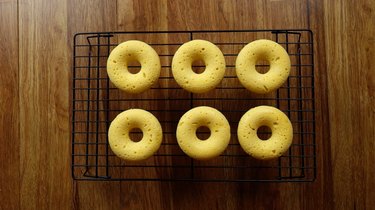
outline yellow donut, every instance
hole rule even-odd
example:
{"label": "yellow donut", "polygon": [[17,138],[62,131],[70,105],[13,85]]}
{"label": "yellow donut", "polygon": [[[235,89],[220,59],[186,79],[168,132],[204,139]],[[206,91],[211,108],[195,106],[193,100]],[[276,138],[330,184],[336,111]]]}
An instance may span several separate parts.
{"label": "yellow donut", "polygon": [[[225,70],[225,61],[224,56],[219,48],[210,42],[203,40],[194,40],[186,43],[181,46],[176,52],[172,60],[172,73],[176,81],[181,87],[190,92],[197,93],[201,93],[206,92],[213,89],[220,83],[224,76]],[[200,74],[196,73],[192,70],[192,66],[193,62],[201,60],[205,63],[206,69]]]}
{"label": "yellow donut", "polygon": [[[112,50],[108,58],[107,63],[107,71],[109,78],[114,85],[118,88],[128,93],[140,93],[150,88],[158,79],[160,75],[160,70],[161,68],[159,56],[153,48],[147,44],[143,42],[135,40],[130,40],[120,44]],[[141,65],[141,70],[137,73],[134,74],[128,71],[128,64],[132,61],[138,61]]]}
{"label": "yellow donut", "polygon": [[[126,160],[133,161],[143,160],[148,158],[154,154],[159,148],[161,144],[162,140],[162,130],[161,126],[159,122],[155,116],[149,112],[141,109],[131,109],[118,114],[112,122],[109,128],[108,132],[108,136],[109,144],[113,152],[119,157]],[[143,133],[143,138],[139,142],[135,142],[131,140],[129,136],[129,132],[135,128],[139,128]]]}
{"label": "yellow donut", "polygon": [[[270,106],[259,106],[249,110],[244,114],[240,120],[237,133],[239,142],[244,151],[255,158],[260,159],[269,159],[276,158],[280,156],[287,151],[290,146],[292,142],[293,136],[293,130],[292,125],[290,121],[286,115],[278,109]],[[257,129],[262,126],[266,126],[270,128],[272,132],[271,137],[267,140],[262,140],[258,137],[257,133]]]}
{"label": "yellow donut", "polygon": [[[239,80],[244,87],[253,92],[261,94],[268,93],[278,88],[286,81],[288,77],[290,72],[291,64],[290,59],[288,54],[282,46],[275,42],[268,40],[261,39],[252,42],[246,45],[240,52],[236,60],[236,73]],[[255,64],[260,60],[265,60],[269,62],[270,68],[268,72],[264,74],[259,73],[256,69]]]}
{"label": "yellow donut", "polygon": [[[181,149],[189,156],[195,159],[202,160],[209,159],[217,156],[221,154],[226,148],[229,143],[230,139],[230,126],[228,122],[223,114],[217,110],[213,108],[205,106],[202,106],[191,109],[183,115],[179,121],[176,133],[178,143]],[[196,133],[197,129],[202,126],[204,126],[210,129],[211,133],[209,138],[205,140],[201,140],[197,137]]]}

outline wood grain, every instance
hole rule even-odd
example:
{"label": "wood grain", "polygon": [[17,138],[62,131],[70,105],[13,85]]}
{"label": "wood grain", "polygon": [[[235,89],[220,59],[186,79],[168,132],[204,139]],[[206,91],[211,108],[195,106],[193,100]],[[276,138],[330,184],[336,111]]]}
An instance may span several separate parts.
{"label": "wood grain", "polygon": [[19,165],[20,163],[19,153],[20,149],[19,128],[19,99],[18,95],[19,91],[18,54],[18,28],[17,5],[17,1],[0,1],[0,71],[1,69],[0,78],[0,149],[0,209],[19,209],[20,193],[19,189],[20,183]]}
{"label": "wood grain", "polygon": [[306,28],[308,23],[307,6],[305,1],[292,0],[288,1],[264,1],[260,0],[252,1],[236,0],[238,1],[224,0],[189,1],[177,0],[175,1],[168,1],[168,28],[171,30],[191,30],[214,29],[241,29],[284,28]]}
{"label": "wood grain", "polygon": [[[316,1],[280,0],[261,1],[229,0],[154,1],[150,0],[101,1],[75,0],[52,1],[44,0],[0,0],[0,81],[1,109],[0,146],[0,209],[199,209],[371,209],[375,204],[375,182],[374,175],[375,123],[375,72],[374,65],[375,3],[371,1],[336,1],[320,0]],[[317,127],[317,179],[311,183],[201,183],[179,182],[73,182],[70,173],[70,141],[69,94],[73,36],[75,32],[97,31],[162,30],[237,29],[259,29],[264,28],[310,28],[314,31],[316,115]]]}
{"label": "wood grain", "polygon": [[375,146],[375,125],[374,121],[375,117],[375,70],[374,65],[375,51],[374,47],[375,43],[375,1],[364,1],[356,3],[324,1],[324,22],[327,66],[328,94],[330,130],[331,136],[331,159],[333,187],[333,196],[334,208],[339,209],[351,208],[356,209],[368,209],[375,205],[374,193],[375,181],[373,175],[375,171],[374,166],[375,157],[373,153]]}
{"label": "wood grain", "polygon": [[21,160],[20,167],[20,209],[52,209],[58,207],[71,208],[72,200],[72,183],[70,170],[69,117],[68,81],[69,55],[67,37],[67,18],[66,1],[53,1],[43,0],[37,1],[19,0],[19,37],[20,91],[20,136],[21,142],[19,155]]}
{"label": "wood grain", "polygon": [[314,195],[317,190],[322,193],[324,199],[315,200],[313,199],[307,201],[312,203],[310,205],[316,205],[316,208],[322,206],[326,209],[333,209],[333,183],[331,171],[331,154],[330,150],[331,146],[330,137],[330,128],[329,130],[330,123],[328,115],[329,108],[328,101],[327,78],[326,72],[327,68],[325,49],[326,49],[325,38],[325,32],[322,26],[323,26],[325,21],[324,16],[324,6],[321,2],[310,0],[309,3],[309,9],[310,17],[309,21],[311,29],[314,31],[314,49],[315,79],[316,77],[315,84],[317,88],[315,89],[316,105],[316,113],[317,123],[324,126],[316,126],[317,152],[317,162],[318,168],[317,175],[318,179],[315,181],[319,183],[315,189],[309,192]]}

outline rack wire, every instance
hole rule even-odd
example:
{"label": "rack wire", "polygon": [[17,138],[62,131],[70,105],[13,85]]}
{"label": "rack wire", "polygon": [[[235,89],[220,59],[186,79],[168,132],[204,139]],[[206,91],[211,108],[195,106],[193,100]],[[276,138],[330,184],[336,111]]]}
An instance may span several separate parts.
{"label": "rack wire", "polygon": [[[313,181],[316,177],[315,111],[314,91],[313,35],[310,30],[232,30],[230,31],[187,31],[121,32],[78,33],[74,36],[72,86],[72,175],[75,180],[117,180],[148,181],[184,181],[253,182],[269,181],[276,182],[302,182]],[[258,105],[270,105],[278,108],[288,115],[292,123],[294,132],[293,142],[289,150],[278,159],[266,161],[257,160],[247,155],[238,144],[236,133],[238,121],[246,111]],[[283,86],[273,93],[262,95],[251,93],[241,86],[235,74],[235,59],[238,53],[247,43],[260,38],[275,40],[286,49],[291,59],[292,65],[290,76]],[[223,154],[216,158],[206,161],[199,161],[191,159],[182,152],[177,143],[175,132],[178,120],[187,111],[193,107],[202,105],[211,106],[221,111],[227,118],[231,126],[231,138],[229,146]],[[164,136],[162,146],[154,156],[144,161],[134,163],[122,160],[113,154],[108,144],[107,131],[111,122],[117,114],[130,108],[139,108],[151,111],[161,122]],[[171,60],[177,48],[186,42],[194,39],[204,39],[212,42],[218,46],[224,54],[227,65],[224,79],[216,89],[204,94],[195,94],[189,93],[178,86],[171,74]],[[109,80],[106,71],[106,60],[112,49],[120,43],[132,39],[141,40],[151,45],[158,53],[161,59],[162,69],[158,83],[144,93],[133,95],[127,94],[117,89]],[[261,72],[265,72],[268,67],[267,62],[260,62],[256,68]],[[197,135],[205,139],[209,134],[208,130],[198,130]],[[266,130],[258,130],[259,137],[266,138],[271,134]],[[204,65],[198,62],[193,65],[197,72],[204,70]],[[139,140],[142,136],[141,132],[133,132],[130,137]],[[135,63],[129,66],[135,73],[140,67]]]}

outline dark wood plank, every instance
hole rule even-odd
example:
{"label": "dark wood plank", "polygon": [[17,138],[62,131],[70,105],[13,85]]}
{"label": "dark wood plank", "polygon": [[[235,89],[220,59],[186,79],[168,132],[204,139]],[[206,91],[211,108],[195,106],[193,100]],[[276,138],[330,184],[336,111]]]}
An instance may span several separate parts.
{"label": "dark wood plank", "polygon": [[72,209],[72,183],[70,169],[69,117],[68,82],[68,69],[70,68],[67,37],[67,18],[66,1],[51,2],[47,0],[43,1],[37,1],[19,0],[19,31],[20,99],[20,157],[21,161],[20,170],[20,182],[21,198],[20,205],[21,209],[52,209],[56,208],[65,209]]}
{"label": "dark wood plank", "polygon": [[[72,0],[68,0],[67,3],[68,12],[67,16],[68,24],[68,33],[67,33],[69,44],[69,64],[72,64],[72,55],[73,34],[80,32],[113,31],[116,30],[117,23],[116,16],[117,10],[116,5],[116,1],[112,1],[108,0],[104,1],[100,0],[91,1],[87,0],[82,1]],[[74,209],[91,209],[95,208],[104,209],[120,209],[120,182],[90,182],[80,181],[74,183],[74,192],[73,196],[74,202]],[[91,119],[95,119],[95,113],[92,113]],[[69,66],[69,72],[71,72],[71,66]],[[85,154],[84,150],[79,154]],[[70,74],[70,79],[74,75]]]}
{"label": "dark wood plank", "polygon": [[[333,209],[333,194],[332,165],[331,149],[330,122],[328,114],[330,108],[328,100],[327,77],[327,62],[325,36],[331,30],[324,27],[325,18],[324,17],[324,5],[322,2],[309,0],[310,29],[314,32],[314,45],[315,85],[315,95],[316,101],[315,105],[317,110],[316,115],[317,127],[316,125],[317,163],[317,178],[314,184],[317,183],[315,188],[305,192],[311,195],[308,195],[315,198],[306,200],[308,206],[310,206],[314,209],[324,207],[324,209]],[[319,192],[324,197],[320,199],[315,199],[316,192]]]}
{"label": "dark wood plank", "polygon": [[19,167],[20,163],[19,153],[20,149],[19,128],[19,95],[18,50],[18,28],[17,5],[17,0],[11,0],[9,1],[0,1],[0,58],[0,67],[1,71],[0,78],[0,135],[0,178],[0,209],[19,209],[20,181]]}
{"label": "dark wood plank", "polygon": [[324,22],[325,36],[326,66],[328,85],[329,118],[330,124],[331,161],[333,186],[334,209],[372,209],[375,203],[375,191],[374,166],[375,157],[373,153],[375,146],[374,142],[375,136],[375,113],[374,109],[375,99],[375,73],[374,63],[375,51],[374,47],[375,21],[375,1],[362,1],[358,2],[348,1],[333,2],[329,1],[321,1],[324,5]]}
{"label": "dark wood plank", "polygon": [[167,2],[170,2],[166,0],[157,1],[147,0],[136,1],[132,0],[127,0],[123,1],[118,1],[117,6],[117,21],[118,25],[117,29],[123,31],[147,31],[168,30],[168,17]]}
{"label": "dark wood plank", "polygon": [[308,25],[307,6],[305,1],[298,1],[294,0],[286,1],[246,1],[240,0],[236,1],[226,0],[218,0],[220,1],[210,0],[205,1],[199,0],[188,1],[178,0],[176,1],[168,1],[168,28],[171,30],[195,30],[210,29],[214,30],[223,29],[258,29],[297,28],[306,28]]}

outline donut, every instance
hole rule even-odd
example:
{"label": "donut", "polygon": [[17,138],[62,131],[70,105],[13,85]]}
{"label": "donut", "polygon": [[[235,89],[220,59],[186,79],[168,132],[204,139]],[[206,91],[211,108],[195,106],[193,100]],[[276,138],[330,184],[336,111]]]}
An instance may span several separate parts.
{"label": "donut", "polygon": [[[257,159],[271,159],[276,158],[280,156],[287,151],[290,146],[292,142],[293,136],[293,130],[291,122],[288,118],[283,112],[276,108],[269,106],[260,106],[253,108],[246,112],[239,121],[237,133],[239,142],[244,151],[253,157]],[[272,134],[270,138],[266,140],[262,140],[258,137],[257,132],[258,128],[262,126],[266,126],[270,128],[272,132]]]}
{"label": "donut", "polygon": [[[141,109],[129,109],[117,115],[110,125],[108,132],[108,139],[110,147],[115,155],[125,160],[131,161],[135,161],[144,160],[152,156],[159,148],[161,144],[163,135],[161,126],[159,122],[155,116],[149,112]],[[143,132],[143,136],[141,140],[137,142],[132,141],[129,135],[130,131],[135,128],[139,128]]]}
{"label": "donut", "polygon": [[[241,50],[236,59],[236,65],[235,63],[237,77],[242,85],[247,89],[255,93],[262,94],[268,93],[278,88],[286,81],[288,77],[290,72],[291,64],[290,59],[288,54],[282,46],[277,43],[270,40],[261,39],[252,42],[248,44]],[[265,60],[269,62],[270,66],[269,71],[263,74],[258,72],[256,69],[256,63],[260,60]]]}
{"label": "donut", "polygon": [[[220,83],[224,76],[225,70],[225,61],[224,56],[219,48],[210,42],[203,40],[192,40],[180,46],[174,55],[172,61],[172,72],[173,76],[178,84],[184,89],[190,92],[195,93],[203,93],[209,91],[213,89]],[[199,61],[199,60],[203,61],[205,65],[205,70],[201,73],[195,73],[192,68],[193,61]]]}
{"label": "donut", "polygon": [[[128,93],[140,93],[150,88],[158,79],[160,75],[160,70],[161,68],[159,56],[153,48],[147,44],[143,42],[135,40],[131,40],[122,43],[115,47],[111,52],[108,58],[107,63],[107,73],[109,78],[114,85],[118,88]],[[128,71],[128,64],[132,61],[137,61],[141,64],[141,68],[139,72],[134,74]]]}
{"label": "donut", "polygon": [[[217,110],[211,107],[204,106],[200,106],[192,109],[185,113],[180,119],[177,128],[176,133],[177,141],[179,145],[183,152],[192,158],[199,160],[203,160],[210,159],[219,155],[225,150],[229,143],[230,139],[230,126],[227,120],[223,114]],[[204,140],[199,139],[196,134],[197,129],[203,125],[209,129],[211,133],[208,139]]]}

